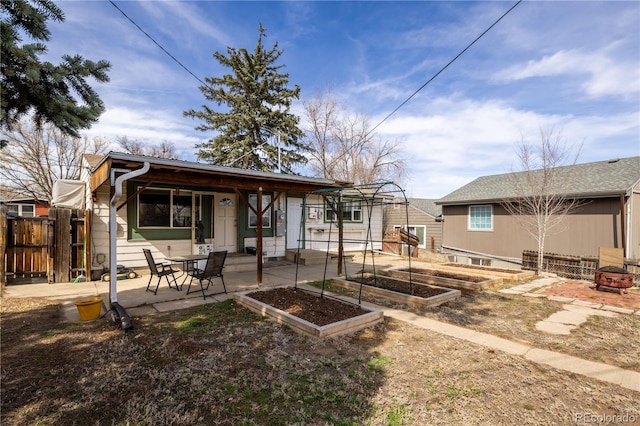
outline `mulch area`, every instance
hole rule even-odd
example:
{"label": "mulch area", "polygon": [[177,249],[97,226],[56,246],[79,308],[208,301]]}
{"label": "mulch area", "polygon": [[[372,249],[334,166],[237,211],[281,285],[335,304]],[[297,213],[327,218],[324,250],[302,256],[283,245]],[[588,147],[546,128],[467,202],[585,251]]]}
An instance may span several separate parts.
{"label": "mulch area", "polygon": [[546,295],[560,296],[577,299],[582,301],[608,305],[627,309],[640,310],[640,288],[636,287],[628,289],[626,294],[620,295],[617,289],[613,289],[605,288],[601,286],[599,290],[596,290],[595,283],[581,280],[568,280],[544,289],[539,292]]}

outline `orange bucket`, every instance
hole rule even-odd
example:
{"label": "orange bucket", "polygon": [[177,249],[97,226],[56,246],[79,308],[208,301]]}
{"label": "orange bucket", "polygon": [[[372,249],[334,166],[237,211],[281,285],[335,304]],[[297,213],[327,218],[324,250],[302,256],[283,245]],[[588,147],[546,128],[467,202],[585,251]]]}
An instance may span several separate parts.
{"label": "orange bucket", "polygon": [[99,296],[79,300],[75,302],[81,321],[88,321],[98,319],[100,316],[102,305],[103,298]]}

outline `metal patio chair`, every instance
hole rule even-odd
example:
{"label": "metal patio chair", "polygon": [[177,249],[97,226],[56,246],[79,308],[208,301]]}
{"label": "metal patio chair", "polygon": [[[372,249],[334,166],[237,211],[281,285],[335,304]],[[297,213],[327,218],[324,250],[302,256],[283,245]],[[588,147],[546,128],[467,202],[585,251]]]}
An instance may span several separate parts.
{"label": "metal patio chair", "polygon": [[[226,294],[227,292],[222,272],[228,251],[218,251],[216,252],[210,252],[208,256],[205,268],[202,270],[196,269],[190,272],[191,279],[187,290],[187,294],[192,293],[190,289],[194,279],[199,281],[200,289],[193,290],[194,292],[201,291],[204,299],[206,300],[206,297],[224,293]],[[214,278],[220,278],[223,286],[223,292],[209,294],[205,294]],[[203,284],[206,280],[207,285],[205,288]]]}
{"label": "metal patio chair", "polygon": [[[156,296],[162,277],[165,277],[167,281],[170,288],[172,288],[171,282],[174,282],[176,285],[176,290],[179,290],[176,279],[175,274],[176,270],[172,269],[171,265],[162,263],[156,263],[150,250],[148,249],[143,249],[150,271],[150,278],[147,287],[146,291],[153,291]],[[158,280],[155,290],[150,290],[150,286],[152,281],[155,276]],[[173,277],[170,281],[169,276]]]}

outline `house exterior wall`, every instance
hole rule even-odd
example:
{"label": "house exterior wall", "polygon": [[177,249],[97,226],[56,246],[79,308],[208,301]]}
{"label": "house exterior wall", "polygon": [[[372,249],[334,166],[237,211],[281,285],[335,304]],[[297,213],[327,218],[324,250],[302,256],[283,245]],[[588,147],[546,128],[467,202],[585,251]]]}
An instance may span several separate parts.
{"label": "house exterior wall", "polygon": [[[123,207],[116,212],[117,226],[117,263],[128,267],[139,268],[146,267],[147,265],[142,249],[149,248],[157,262],[165,262],[167,257],[191,253],[191,240],[155,240],[151,241],[141,240],[129,240],[127,233],[127,208]],[[95,191],[95,201],[91,201],[92,220],[91,233],[92,255],[92,269],[99,269],[109,266],[109,211],[110,201],[109,194],[110,188],[108,184],[102,186]],[[125,192],[115,205],[120,205],[128,196]],[[97,261],[104,256],[104,260],[101,264]]]}
{"label": "house exterior wall", "polygon": [[442,222],[436,221],[434,217],[415,207],[410,205],[408,206],[393,204],[384,207],[383,211],[384,217],[383,222],[384,234],[390,233],[394,231],[395,227],[400,226],[404,228],[407,224],[410,226],[426,226],[425,241],[425,249],[431,251],[433,246],[433,251],[437,252],[441,250],[442,246]]}
{"label": "house exterior wall", "polygon": [[[310,196],[305,199],[304,248],[325,251],[337,251],[339,233],[336,224],[326,220],[323,201],[320,197]],[[382,250],[382,206],[376,204],[371,208],[371,217],[364,201],[362,205],[362,222],[345,222],[343,233],[343,247],[345,251]]]}
{"label": "house exterior wall", "polygon": [[[572,255],[585,255],[598,256],[599,247],[622,247],[620,219],[620,198],[603,198],[591,200],[574,213],[565,217],[562,222],[548,233],[545,242],[545,252]],[[498,204],[491,204],[493,211],[493,229],[485,231],[468,230],[469,205],[455,205],[443,206],[444,225],[443,230],[443,246],[460,249],[472,252],[510,258],[521,258],[523,250],[537,250],[537,243],[518,222],[516,218],[508,214],[506,210]],[[635,218],[639,214],[634,211]]]}
{"label": "house exterior wall", "polygon": [[[150,241],[137,234],[130,235],[128,221],[136,220],[135,208],[121,207],[117,212],[117,263],[134,268],[145,268],[147,264],[142,249],[149,248],[157,262],[165,262],[167,257],[189,254],[192,252],[192,240],[188,238],[176,238],[175,234],[163,239],[156,236]],[[99,270],[109,265],[109,225],[110,187],[108,182],[102,185],[89,197],[87,206],[92,212],[91,240],[92,248],[92,269]],[[316,219],[308,219],[305,214],[305,248],[320,250],[337,250],[338,231],[335,225],[325,221],[324,217],[316,215]],[[363,223],[345,223],[345,251],[364,250],[369,228],[369,216],[366,208],[363,208]],[[274,236],[274,227],[264,229],[263,250],[266,257],[285,257],[286,236]],[[382,207],[374,207],[372,212],[371,235],[368,239],[374,242],[365,248],[377,250],[381,249],[382,223]],[[245,247],[256,247],[255,231],[244,229],[239,231],[238,240],[239,251],[243,251]],[[248,206],[239,198],[238,203],[238,228],[243,228],[247,221]],[[286,209],[286,194],[282,193],[271,210]],[[119,206],[128,198],[133,187],[129,185],[129,190],[125,190],[115,205]],[[313,203],[322,203],[318,197]],[[276,224],[276,218],[272,218],[272,224]],[[135,204],[135,200],[130,200],[129,204]]]}

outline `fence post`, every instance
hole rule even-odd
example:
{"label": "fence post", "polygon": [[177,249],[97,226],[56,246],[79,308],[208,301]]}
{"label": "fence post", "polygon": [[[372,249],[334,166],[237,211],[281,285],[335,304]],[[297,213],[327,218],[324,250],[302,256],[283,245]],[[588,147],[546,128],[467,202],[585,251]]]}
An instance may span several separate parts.
{"label": "fence post", "polygon": [[0,231],[0,287],[4,288],[7,284],[6,275],[6,268],[5,257],[7,242],[7,209],[5,205],[0,205],[0,225],[2,228]]}
{"label": "fence post", "polygon": [[50,218],[53,214],[55,221],[54,265],[54,282],[58,283],[65,282],[70,282],[71,256],[71,210],[62,208],[52,208],[49,212]]}

